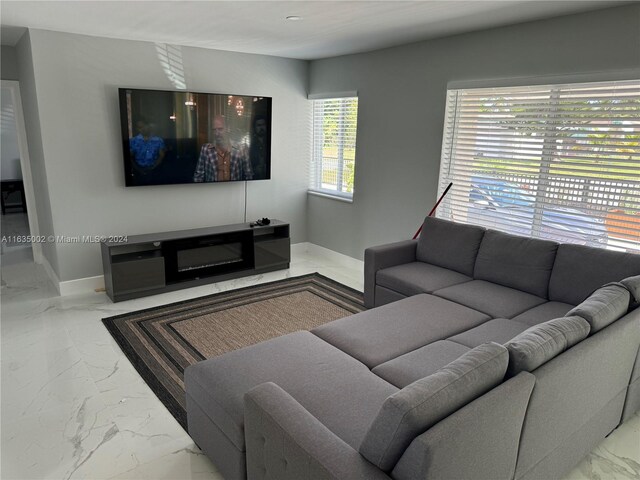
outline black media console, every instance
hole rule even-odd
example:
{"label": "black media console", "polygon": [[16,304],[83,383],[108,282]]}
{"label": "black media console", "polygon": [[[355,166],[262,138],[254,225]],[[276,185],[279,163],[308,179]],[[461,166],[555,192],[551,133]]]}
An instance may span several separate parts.
{"label": "black media console", "polygon": [[156,294],[254,274],[288,268],[290,261],[290,237],[289,224],[273,219],[269,225],[252,227],[247,223],[199,229],[131,236],[122,242],[101,242],[106,292],[114,302]]}

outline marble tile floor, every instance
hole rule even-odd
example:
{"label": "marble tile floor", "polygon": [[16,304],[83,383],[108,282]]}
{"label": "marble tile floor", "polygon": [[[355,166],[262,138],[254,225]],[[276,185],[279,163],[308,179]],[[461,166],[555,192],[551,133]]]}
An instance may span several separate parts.
{"label": "marble tile floor", "polygon": [[[2,285],[0,297],[1,377],[1,479],[184,479],[221,480],[221,476],[141,379],[103,326],[101,318],[227,290],[314,272],[318,272],[359,290],[363,287],[363,262],[308,244],[299,244],[292,248],[291,269],[113,304],[104,293],[59,297],[40,266],[32,263],[5,263],[6,255],[2,255]],[[640,416],[635,417],[617,429],[567,476],[567,480],[640,479]]]}
{"label": "marble tile floor", "polygon": [[0,215],[0,236],[2,236],[0,243],[0,255],[2,255],[1,265],[5,266],[34,261],[31,243],[18,242],[14,241],[16,236],[20,236],[24,237],[29,235],[29,227],[27,214],[19,212],[12,212],[4,215]]}

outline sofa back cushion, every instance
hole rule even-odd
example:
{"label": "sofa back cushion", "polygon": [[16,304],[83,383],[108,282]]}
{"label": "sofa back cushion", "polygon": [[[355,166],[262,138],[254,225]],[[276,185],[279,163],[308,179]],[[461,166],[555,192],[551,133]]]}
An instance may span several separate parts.
{"label": "sofa back cushion", "polygon": [[422,231],[418,241],[416,256],[417,260],[459,272],[472,277],[477,254],[485,231],[485,228],[457,223],[432,217],[427,217],[424,222]]}
{"label": "sofa back cushion", "polygon": [[618,281],[627,277],[638,275],[640,271],[640,255],[613,251],[569,244],[563,244],[559,246],[549,285],[549,300],[578,305],[599,287],[607,283]]}
{"label": "sofa back cushion", "polygon": [[629,309],[631,296],[629,290],[620,284],[610,284],[602,287],[597,290],[584,301],[567,313],[568,316],[576,315],[585,319],[591,325],[591,333],[595,333],[613,322],[627,313]]}
{"label": "sofa back cushion", "polygon": [[512,377],[523,371],[531,372],[574,345],[587,337],[590,331],[590,324],[583,318],[576,316],[569,316],[555,319],[534,326],[521,333],[505,344],[509,354],[508,376]]}
{"label": "sofa back cushion", "polygon": [[622,280],[620,282],[630,293],[635,303],[640,303],[640,275],[636,275],[638,276],[629,277]]}
{"label": "sofa back cushion", "polygon": [[464,354],[435,373],[414,382],[387,398],[365,435],[359,450],[366,459],[383,470],[389,472],[415,438],[449,415],[502,382],[508,365],[508,353],[504,346],[494,343],[488,343],[477,347]]}
{"label": "sofa back cushion", "polygon": [[553,266],[558,245],[554,242],[512,235],[488,229],[484,236],[478,254],[473,275],[476,279],[488,281],[536,295],[547,299],[549,280]]}

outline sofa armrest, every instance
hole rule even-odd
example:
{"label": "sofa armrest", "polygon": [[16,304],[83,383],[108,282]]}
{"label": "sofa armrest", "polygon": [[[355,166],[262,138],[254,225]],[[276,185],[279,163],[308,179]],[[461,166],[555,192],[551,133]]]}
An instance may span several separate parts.
{"label": "sofa armrest", "polygon": [[524,419],[535,382],[535,377],[526,371],[521,373],[496,387],[438,423],[421,435],[415,438],[393,469],[392,476],[397,480],[429,479],[440,480],[513,480]]}
{"label": "sofa armrest", "polygon": [[388,476],[366,460],[354,449],[334,434],[286,392],[275,384],[269,382],[257,386],[245,395],[244,404],[247,473],[248,480],[262,480],[266,478],[276,478],[282,480],[326,480],[331,479],[358,480],[390,480]]}
{"label": "sofa armrest", "polygon": [[375,297],[376,275],[378,270],[416,261],[417,240],[407,240],[399,242],[366,248],[364,258],[364,300],[366,308],[373,308],[375,305]]}

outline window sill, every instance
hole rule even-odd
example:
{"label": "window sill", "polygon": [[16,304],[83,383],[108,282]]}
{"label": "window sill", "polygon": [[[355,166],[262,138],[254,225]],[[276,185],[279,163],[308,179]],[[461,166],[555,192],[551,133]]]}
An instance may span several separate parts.
{"label": "window sill", "polygon": [[308,190],[308,194],[310,195],[327,198],[347,203],[353,203],[353,199],[354,198],[345,196],[330,194],[332,193],[323,192],[312,190]]}

